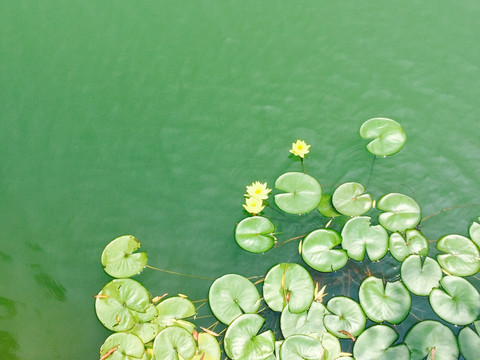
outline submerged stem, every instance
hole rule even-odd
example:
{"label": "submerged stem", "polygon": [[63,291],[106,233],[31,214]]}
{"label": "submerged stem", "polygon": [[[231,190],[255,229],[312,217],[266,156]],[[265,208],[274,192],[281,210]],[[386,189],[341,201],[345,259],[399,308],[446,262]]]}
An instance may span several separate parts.
{"label": "submerged stem", "polygon": [[434,213],[425,217],[421,220],[421,224],[422,223],[430,218],[440,214],[440,213],[452,210],[459,208],[470,207],[475,206],[479,206],[480,204],[480,203],[472,203],[470,204],[466,204],[449,207],[445,208]]}
{"label": "submerged stem", "polygon": [[163,272],[175,275],[193,278],[207,280],[213,281],[217,279],[205,277],[194,275],[181,273],[167,270],[158,268],[148,265],[146,265],[146,268],[152,269],[154,270]]}
{"label": "submerged stem", "polygon": [[304,235],[297,236],[289,239],[279,244],[275,245],[275,247],[279,247],[287,243],[297,239],[305,237],[308,234],[302,234]]}
{"label": "submerged stem", "polygon": [[303,172],[305,175],[306,171],[304,161],[304,159],[302,158],[300,158]]}
{"label": "submerged stem", "polygon": [[368,187],[370,180],[372,176],[375,162],[376,158],[377,158],[376,155],[374,155],[372,161],[369,175],[366,185],[366,187]]}

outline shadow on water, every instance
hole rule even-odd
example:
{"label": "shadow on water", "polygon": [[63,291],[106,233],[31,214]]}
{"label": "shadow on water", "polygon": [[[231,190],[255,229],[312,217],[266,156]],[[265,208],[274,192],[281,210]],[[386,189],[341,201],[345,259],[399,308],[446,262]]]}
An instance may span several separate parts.
{"label": "shadow on water", "polygon": [[59,301],[64,302],[66,299],[66,288],[55,280],[48,274],[41,270],[40,265],[36,264],[31,264],[31,268],[34,272],[34,279],[36,283],[46,290],[46,295],[50,298]]}
{"label": "shadow on water", "polygon": [[16,354],[17,351],[19,347],[18,343],[16,339],[11,333],[4,331],[0,331],[0,344],[1,358],[4,359],[13,360],[17,360],[19,359]]}
{"label": "shadow on water", "polygon": [[3,319],[8,320],[14,318],[17,313],[17,312],[14,301],[4,297],[0,297],[0,318]]}

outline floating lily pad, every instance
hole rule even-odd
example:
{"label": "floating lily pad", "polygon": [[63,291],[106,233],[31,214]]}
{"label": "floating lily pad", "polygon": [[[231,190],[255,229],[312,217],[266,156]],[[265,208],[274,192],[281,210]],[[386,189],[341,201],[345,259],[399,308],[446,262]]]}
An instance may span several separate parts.
{"label": "floating lily pad", "polygon": [[262,328],[265,320],[259,314],[245,314],[236,318],[229,326],[225,334],[224,345],[225,352],[230,359],[235,360],[245,360],[254,359],[263,360],[270,359],[273,354],[275,346],[275,335],[269,330],[257,336],[258,331]]}
{"label": "floating lily pad", "polygon": [[220,360],[221,356],[221,352],[219,343],[214,336],[203,332],[198,335],[198,346],[197,353],[192,360]]}
{"label": "floating lily pad", "polygon": [[447,254],[437,254],[437,260],[441,267],[451,274],[459,276],[468,276],[473,275],[480,270],[480,258],[479,251],[475,244],[469,239],[463,236],[453,234],[455,235],[448,235],[441,238],[436,245],[438,250]]}
{"label": "floating lily pad", "polygon": [[241,221],[237,226],[235,230],[235,239],[238,245],[245,250],[254,253],[262,253],[267,251],[273,247],[275,240],[271,234],[274,232],[275,228],[271,221],[264,217],[256,216],[252,217],[249,217]]}
{"label": "floating lily pad", "polygon": [[446,326],[436,321],[426,320],[416,324],[410,329],[405,337],[404,341],[410,350],[411,356],[411,360],[424,360],[422,359],[447,360],[458,359],[459,351],[456,339],[452,331]]}
{"label": "floating lily pad", "polygon": [[[469,230],[470,237],[475,244],[480,248],[480,224],[476,222],[473,222]],[[480,222],[480,217],[479,220]]]}
{"label": "floating lily pad", "polygon": [[387,321],[393,324],[398,324],[404,320],[409,313],[411,305],[411,299],[410,294],[405,286],[401,281],[383,283],[382,279],[370,276],[363,281],[359,289],[359,297],[360,303],[364,311],[368,318],[375,322],[380,322]]}
{"label": "floating lily pad", "polygon": [[272,267],[266,275],[263,287],[264,298],[267,304],[272,310],[280,312],[288,305],[290,312],[295,313],[299,313],[303,312],[309,308],[314,298],[314,285],[311,276],[307,270],[300,265],[291,263],[282,263]]}
{"label": "floating lily pad", "polygon": [[455,325],[466,325],[471,323],[479,317],[480,313],[480,295],[473,285],[463,278],[455,276],[446,276],[439,281],[443,289],[433,289],[430,294],[429,299],[432,308],[439,317]]}
{"label": "floating lily pad", "polygon": [[113,277],[120,278],[128,278],[141,272],[147,264],[147,256],[145,252],[133,253],[135,251],[141,246],[140,242],[132,235],[127,235],[116,238],[107,245],[102,253],[101,262],[106,272]]}
{"label": "floating lily pad", "polygon": [[314,335],[319,337],[326,331],[323,320],[326,310],[325,306],[321,303],[313,301],[308,311],[297,314],[291,313],[287,306],[282,312],[280,323],[282,333],[285,339],[286,338],[293,335]]}
{"label": "floating lily pad", "polygon": [[320,341],[309,336],[303,335],[294,335],[287,338],[283,343],[280,349],[280,360],[316,360],[321,359],[324,353],[324,349],[321,344]]}
{"label": "floating lily pad", "polygon": [[164,300],[156,306],[158,313],[157,317],[154,320],[155,323],[159,324],[162,328],[175,325],[183,328],[192,334],[195,325],[190,322],[181,319],[183,319],[194,316],[196,314],[196,310],[194,304],[189,300],[185,298],[181,297],[173,297]]}
{"label": "floating lily pad", "polygon": [[194,339],[188,331],[180,327],[174,326],[166,328],[160,332],[154,340],[153,350],[156,359],[169,360],[188,360],[192,359],[196,351],[196,344]]}
{"label": "floating lily pad", "polygon": [[321,360],[334,360],[338,359],[345,360],[352,359],[348,357],[339,356],[341,352],[341,347],[339,339],[333,335],[327,332],[326,332],[320,337],[322,346],[324,348],[324,352],[323,356]]}
{"label": "floating lily pad", "polygon": [[364,216],[350,219],[345,225],[342,231],[342,246],[347,252],[349,257],[358,261],[363,261],[366,251],[371,261],[379,260],[384,257],[388,249],[388,235],[385,229],[379,225],[371,226],[371,218]]}
{"label": "floating lily pad", "polygon": [[290,172],[282,175],[275,181],[275,188],[285,192],[275,195],[275,202],[280,209],[291,214],[301,214],[309,212],[315,209],[319,205],[322,193],[320,185],[316,179],[307,174],[295,172]]}
{"label": "floating lily pad", "polygon": [[406,135],[401,125],[392,119],[384,118],[372,118],[363,123],[359,132],[360,136],[364,139],[373,139],[366,147],[369,152],[378,156],[388,156],[397,153],[403,147],[406,140]]}
{"label": "floating lily pad", "polygon": [[404,344],[391,347],[394,344],[398,337],[397,331],[385,325],[374,325],[363,332],[357,339],[354,346],[353,353],[356,360],[409,360],[410,357],[408,347]]}
{"label": "floating lily pad", "polygon": [[136,358],[140,359],[144,356],[145,348],[143,343],[140,338],[134,335],[126,333],[120,332],[122,333],[116,333],[109,336],[101,347],[100,350],[100,358],[101,358],[110,352],[110,355],[108,356],[108,360],[120,360]]}
{"label": "floating lily pad", "polygon": [[397,233],[391,233],[389,241],[389,248],[390,252],[395,259],[400,262],[404,261],[409,255],[414,254],[418,254],[423,256],[427,256],[429,248],[427,239],[423,236],[421,232],[417,230],[408,230],[407,229],[405,239],[401,234]]}
{"label": "floating lily pad", "polygon": [[320,202],[318,206],[318,210],[320,214],[328,218],[334,218],[341,215],[341,214],[337,212],[333,206],[332,201],[332,195],[330,194],[324,194],[326,193],[322,194]]}
{"label": "floating lily pad", "polygon": [[97,296],[95,303],[96,314],[101,323],[107,328],[113,331],[129,331],[137,322],[136,316],[140,313],[146,312],[150,302],[150,297],[146,289],[139,283],[130,279],[115,279],[105,285]]}
{"label": "floating lily pad", "polygon": [[464,328],[459,332],[458,339],[460,350],[462,354],[466,360],[477,360],[480,353],[480,320],[474,323],[476,331],[476,333],[469,327]]}
{"label": "floating lily pad", "polygon": [[333,230],[321,229],[320,230],[316,230],[307,235],[303,241],[302,250],[302,257],[309,266],[318,271],[325,272],[330,272],[335,271],[343,267],[347,263],[348,259],[346,251],[342,249],[332,249],[341,243],[341,238],[339,234]]}
{"label": "floating lily pad", "polygon": [[136,312],[132,312],[137,322],[128,332],[137,336],[145,343],[152,341],[155,337],[163,328],[159,325],[151,321],[156,317],[158,313],[157,309],[154,304],[149,304],[149,305],[144,313]]}
{"label": "floating lily pad", "polygon": [[372,206],[372,199],[370,194],[366,194],[364,186],[355,182],[351,182],[340,185],[335,191],[332,197],[332,201],[333,205],[337,211],[344,215],[351,216],[357,216],[362,215],[368,211],[369,211]]}
{"label": "floating lily pad", "polygon": [[213,313],[221,322],[228,325],[236,318],[244,313],[256,313],[260,306],[261,300],[257,289],[254,284],[247,279],[239,275],[233,274],[229,274],[221,277],[214,281],[209,292],[209,303]]}
{"label": "floating lily pad", "polygon": [[410,291],[416,295],[423,296],[428,296],[432,289],[439,286],[439,282],[442,277],[442,272],[440,267],[434,259],[428,257],[423,260],[419,255],[411,255],[403,261],[401,268],[401,274],[402,280],[408,289]]}
{"label": "floating lily pad", "polygon": [[379,215],[379,223],[387,229],[393,232],[402,232],[406,230],[415,228],[419,223],[421,219],[421,211],[419,205],[411,198],[405,195],[397,193],[391,193],[384,196],[378,201],[377,206],[378,209],[385,212]]}
{"label": "floating lily pad", "polygon": [[364,330],[366,322],[366,317],[360,305],[355,301],[349,298],[341,296],[337,296],[330,299],[327,304],[327,310],[331,313],[324,315],[324,324],[328,331],[340,338],[349,338],[349,334],[354,337],[359,335]]}

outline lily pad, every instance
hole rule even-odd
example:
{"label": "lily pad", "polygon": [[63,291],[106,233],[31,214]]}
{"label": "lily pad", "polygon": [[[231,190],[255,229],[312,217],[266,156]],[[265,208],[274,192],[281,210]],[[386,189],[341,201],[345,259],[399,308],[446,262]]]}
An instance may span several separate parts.
{"label": "lily pad", "polygon": [[303,335],[294,335],[287,338],[282,345],[280,349],[280,360],[316,360],[321,359],[324,353],[324,349],[321,344],[320,341],[309,336]]}
{"label": "lily pad", "polygon": [[[480,224],[476,222],[473,222],[469,230],[470,237],[475,244],[480,248]],[[480,222],[480,217],[479,220]]]}
{"label": "lily pad", "polygon": [[147,256],[145,252],[133,253],[135,251],[141,246],[140,242],[132,235],[127,235],[116,238],[107,245],[102,253],[101,262],[106,272],[113,277],[120,278],[128,278],[141,272],[145,268],[147,261]]}
{"label": "lily pad", "polygon": [[464,328],[459,332],[458,339],[460,350],[462,354],[466,360],[474,360],[478,359],[478,356],[480,352],[480,320],[474,323],[476,331],[476,333],[469,327]]}
{"label": "lily pad", "polygon": [[397,193],[391,193],[384,196],[378,201],[377,206],[378,209],[385,212],[379,215],[379,223],[387,229],[393,232],[402,232],[406,230],[415,228],[419,223],[421,219],[421,211],[419,205],[411,198],[405,195]]}
{"label": "lily pad", "polygon": [[437,260],[441,267],[446,270],[450,274],[460,276],[472,276],[480,270],[480,258],[479,251],[475,244],[469,239],[463,236],[453,234],[455,235],[448,235],[441,238],[436,245],[438,250],[447,254],[437,254]]}
{"label": "lily pad", "polygon": [[366,322],[366,317],[360,305],[355,301],[349,298],[341,296],[337,296],[330,299],[326,305],[327,309],[330,313],[324,316],[324,323],[327,330],[339,338],[349,338],[349,334],[354,337],[359,335],[364,330]]}
{"label": "lily pad", "polygon": [[324,350],[323,356],[321,360],[334,360],[338,359],[347,360],[352,358],[342,357],[339,356],[341,352],[341,347],[339,339],[333,335],[327,332],[325,332],[320,338],[322,346]]}
{"label": "lily pad", "polygon": [[308,309],[312,303],[314,296],[314,285],[311,276],[307,270],[300,265],[291,263],[281,263],[271,268],[268,272],[265,278],[263,288],[264,298],[267,304],[272,310],[280,312],[288,305],[288,309],[293,313],[301,313]]}
{"label": "lily pad", "polygon": [[440,267],[434,259],[428,257],[423,261],[419,255],[411,255],[405,259],[401,266],[401,275],[403,283],[405,284],[409,291],[416,295],[423,296],[428,296],[432,289],[439,286],[439,282],[442,277],[442,272]]}
{"label": "lily pad", "polygon": [[342,249],[332,249],[341,243],[341,238],[339,234],[332,230],[320,229],[314,231],[307,235],[303,241],[302,250],[302,257],[309,266],[318,271],[325,272],[330,272],[335,271],[343,267],[347,263],[348,259],[346,251]]}
{"label": "lily pad", "polygon": [[337,211],[344,215],[351,216],[357,216],[362,215],[368,211],[369,211],[372,206],[372,198],[370,194],[366,194],[364,186],[355,182],[351,182],[340,185],[335,191],[332,198],[332,203]]}
{"label": "lily pad", "polygon": [[385,229],[379,225],[371,226],[371,218],[364,216],[350,219],[345,225],[342,231],[342,246],[347,252],[349,257],[358,261],[363,261],[366,251],[371,261],[375,261],[384,257],[388,249],[388,235]]}
{"label": "lily pad", "polygon": [[249,217],[241,221],[237,226],[235,230],[235,239],[238,245],[245,250],[254,253],[263,253],[269,250],[273,247],[275,240],[272,234],[274,232],[275,228],[271,221],[264,217],[256,216]]}
{"label": "lily pad", "polygon": [[410,350],[411,356],[411,360],[422,360],[426,358],[437,360],[447,360],[458,359],[459,351],[456,339],[452,331],[446,326],[436,321],[426,320],[418,323],[411,328],[406,335],[404,341]]}
{"label": "lily pad", "polygon": [[229,326],[225,334],[224,343],[225,352],[230,359],[235,360],[247,360],[252,359],[265,360],[272,357],[275,347],[275,338],[271,330],[269,330],[257,336],[258,331],[262,328],[265,320],[259,314],[245,314],[236,318]]}
{"label": "lily pad", "polygon": [[188,360],[192,359],[196,351],[196,344],[194,339],[188,331],[180,327],[174,326],[166,328],[160,332],[154,340],[153,350],[156,359],[169,360]]}
{"label": "lily pad", "polygon": [[333,206],[332,201],[332,195],[330,194],[324,194],[326,193],[322,194],[320,202],[318,206],[318,210],[320,214],[328,218],[334,218],[340,216],[341,214],[337,212]]}
{"label": "lily pad", "polygon": [[221,352],[219,343],[214,336],[203,332],[198,335],[198,346],[197,353],[192,360],[220,360],[221,356]]}
{"label": "lily pad", "polygon": [[389,248],[390,252],[395,259],[400,262],[404,261],[409,255],[414,254],[418,254],[424,256],[428,255],[429,248],[427,239],[423,236],[421,232],[417,230],[408,230],[407,229],[405,239],[401,234],[397,233],[391,233],[389,241]]}
{"label": "lily pad", "polygon": [[275,181],[275,188],[285,192],[275,195],[275,202],[280,209],[291,214],[300,214],[307,213],[317,208],[320,202],[322,192],[321,187],[317,180],[307,174],[296,172],[290,172],[282,175]]}
{"label": "lily pad", "polygon": [[405,344],[401,344],[391,347],[397,339],[398,335],[396,331],[388,326],[384,325],[374,325],[363,332],[357,339],[354,346],[353,353],[355,359],[360,360],[409,360],[410,357],[408,348]]}
{"label": "lily pad", "polygon": [[227,274],[215,280],[210,289],[209,294],[209,303],[213,313],[221,322],[228,325],[236,318],[244,313],[256,313],[260,306],[261,302],[260,296],[257,289],[254,284],[247,279],[237,274]]}
{"label": "lily pad", "polygon": [[359,132],[360,136],[364,139],[373,139],[366,147],[369,152],[378,156],[388,156],[397,153],[403,147],[406,140],[406,135],[401,125],[392,119],[386,118],[372,118],[363,123]]}
{"label": "lily pad", "polygon": [[455,325],[466,325],[471,323],[479,317],[480,313],[480,295],[473,285],[463,278],[455,276],[446,276],[439,281],[443,289],[433,289],[430,294],[429,299],[432,308],[437,315],[443,319]]}
{"label": "lily pad", "polygon": [[359,289],[359,297],[360,303],[365,313],[372,321],[380,323],[380,322],[387,321],[393,324],[398,324],[404,320],[409,313],[411,305],[411,299],[410,294],[405,286],[401,281],[391,282],[387,282],[385,286],[383,281],[373,276],[368,276],[362,283]]}
{"label": "lily pad", "polygon": [[326,331],[323,321],[323,318],[326,312],[325,306],[321,303],[313,301],[308,311],[297,314],[291,313],[287,306],[282,312],[280,320],[280,325],[282,333],[285,338],[295,335],[313,335],[319,337]]}
{"label": "lily pad", "polygon": [[136,358],[140,359],[144,356],[145,348],[143,343],[140,338],[134,335],[126,333],[120,332],[121,333],[116,333],[109,336],[101,347],[100,350],[100,358],[101,358],[110,352],[110,355],[108,356],[108,360],[120,360]]}
{"label": "lily pad", "polygon": [[154,304],[149,304],[149,305],[144,313],[136,312],[132,312],[137,322],[128,332],[132,334],[136,335],[145,343],[152,341],[156,336],[163,328],[159,325],[151,321],[156,317],[158,313],[157,309]]}
{"label": "lily pad", "polygon": [[193,316],[197,313],[194,304],[188,299],[179,296],[177,297],[172,297],[164,300],[156,306],[158,313],[157,317],[153,320],[163,328],[175,325],[183,328],[190,333],[192,333],[196,325],[182,319],[188,318]]}
{"label": "lily pad", "polygon": [[96,298],[95,305],[96,313],[98,318],[103,325],[110,330],[115,331],[129,331],[137,322],[136,316],[140,313],[146,312],[150,302],[150,297],[147,290],[138,282],[130,279],[114,279],[105,285]]}

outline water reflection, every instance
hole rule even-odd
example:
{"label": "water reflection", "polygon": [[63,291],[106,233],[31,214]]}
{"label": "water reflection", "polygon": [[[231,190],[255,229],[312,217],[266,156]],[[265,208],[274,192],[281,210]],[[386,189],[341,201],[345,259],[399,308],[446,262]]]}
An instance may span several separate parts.
{"label": "water reflection", "polygon": [[34,279],[40,286],[46,290],[46,295],[50,298],[59,301],[64,302],[66,299],[66,294],[65,296],[66,291],[65,287],[54,279],[47,273],[41,270],[40,265],[36,264],[31,264],[31,268],[34,272]]}
{"label": "water reflection", "polygon": [[16,339],[11,333],[4,331],[0,331],[0,340],[1,358],[4,359],[13,360],[17,360],[19,359],[16,354],[17,351],[19,347]]}
{"label": "water reflection", "polygon": [[5,320],[12,319],[17,313],[17,312],[14,301],[4,297],[0,297],[0,318]]}

